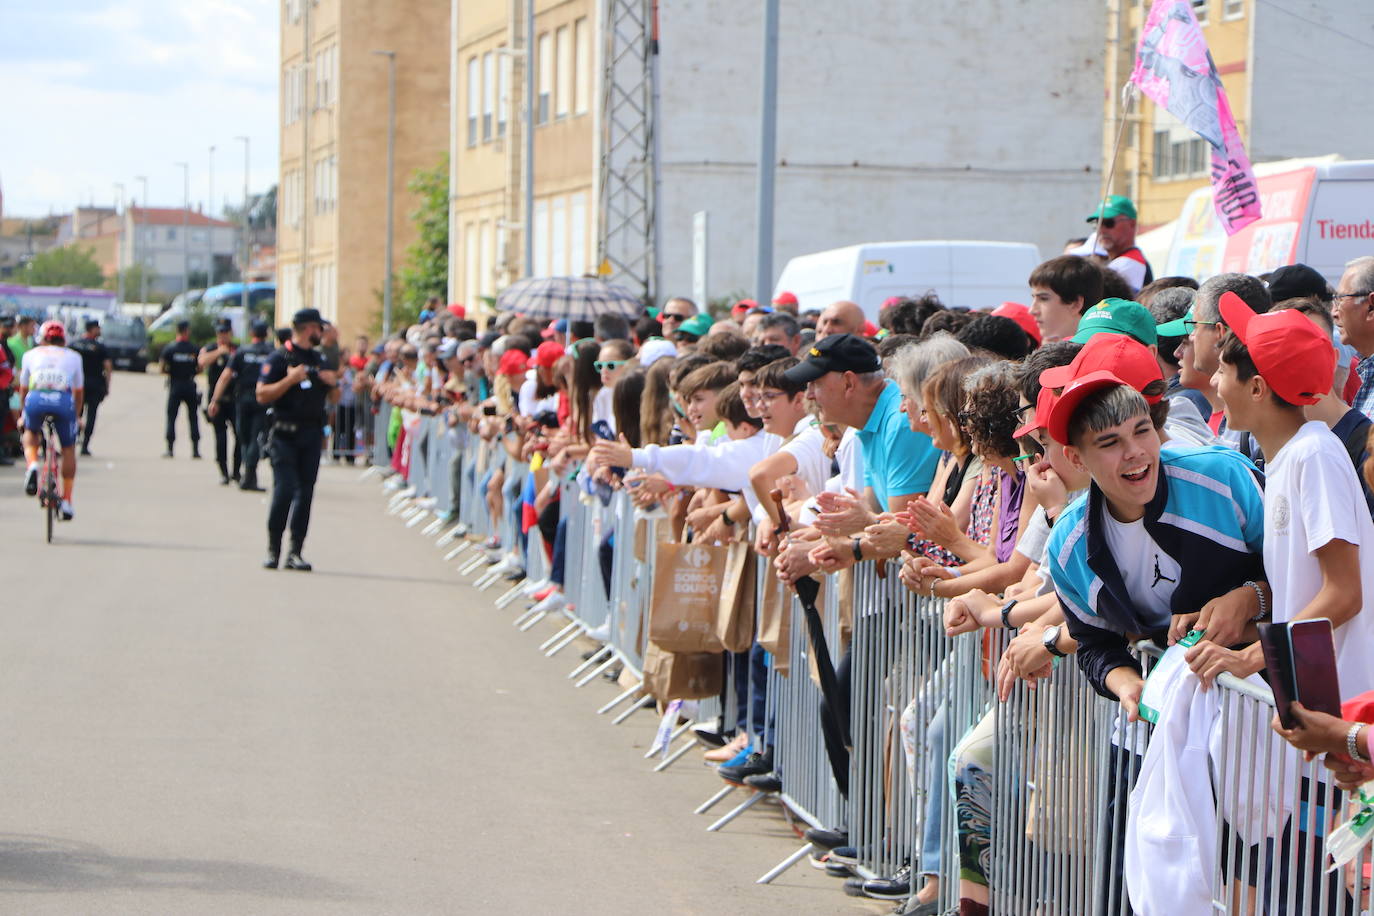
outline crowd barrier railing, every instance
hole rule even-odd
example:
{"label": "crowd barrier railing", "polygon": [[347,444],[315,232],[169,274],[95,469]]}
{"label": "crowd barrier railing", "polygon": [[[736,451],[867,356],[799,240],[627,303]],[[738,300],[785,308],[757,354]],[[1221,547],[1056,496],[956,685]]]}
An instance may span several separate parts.
{"label": "crowd barrier railing", "polygon": [[[783,789],[776,797],[790,817],[809,826],[847,826],[862,876],[888,876],[903,868],[940,877],[942,907],[957,906],[960,874],[959,812],[982,829],[983,845],[962,850],[979,858],[995,914],[1129,914],[1125,858],[1129,794],[1149,745],[1151,727],[1124,723],[1117,703],[1096,695],[1070,656],[1031,689],[1019,682],[1004,702],[995,697],[996,671],[1009,634],[1002,630],[946,635],[943,600],[915,595],[901,584],[894,564],[863,563],[848,576],[826,576],[819,608],[833,664],[848,672],[851,738],[847,797],[835,781],[819,724],[822,701],[801,604],[792,599],[786,665],[770,664],[765,723],[748,722],[749,710],[736,710],[728,677],[723,697],[695,703],[696,721],[743,719],[752,733],[770,732]],[[1328,874],[1324,840],[1350,813],[1350,805],[1319,761],[1305,762],[1269,728],[1274,699],[1262,682],[1223,675],[1218,681],[1209,779],[1216,855],[1202,866],[1208,880],[1211,912],[1229,914],[1358,914],[1368,910],[1368,848],[1352,864]],[[621,706],[617,724],[642,706],[643,667],[653,582],[657,522],[637,511],[623,490],[604,502],[567,480],[560,489],[566,607],[541,649],[550,657],[588,633],[602,645],[568,675],[582,686],[617,664],[625,670],[617,696],[596,710],[602,715]],[[450,434],[433,424],[411,442],[422,447],[423,482],[413,482],[409,502],[447,496],[456,508],[452,527],[436,532],[440,546],[458,542],[446,559],[467,551],[459,570],[477,571],[489,560],[472,546],[496,534],[506,549],[518,542],[507,512],[492,520],[485,488],[487,472],[506,455],[459,427]],[[542,584],[551,576],[548,550],[536,526],[525,544],[526,582]],[[384,449],[387,406],[379,405],[374,416],[373,462],[390,466]],[[718,831],[766,798],[758,792],[709,825]],[[769,881],[812,850],[804,846],[759,880]],[[1143,644],[1135,649],[1147,674],[1160,650]],[[770,566],[759,563],[757,594],[772,583]],[[655,765],[660,770],[691,748],[691,739]],[[702,814],[735,789],[726,787],[697,809]],[[846,632],[845,603],[852,605],[852,635]],[[980,790],[965,798],[955,792],[964,783]],[[538,623],[527,612],[515,618],[521,625]],[[974,796],[985,799],[986,811],[969,806]],[[521,593],[517,585],[499,600]]]}

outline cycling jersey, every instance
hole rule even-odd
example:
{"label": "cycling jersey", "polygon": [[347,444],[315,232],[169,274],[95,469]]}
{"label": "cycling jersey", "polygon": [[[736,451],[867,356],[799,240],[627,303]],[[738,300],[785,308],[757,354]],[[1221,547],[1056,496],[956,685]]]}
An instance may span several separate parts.
{"label": "cycling jersey", "polygon": [[84,375],[82,359],[78,353],[65,347],[43,345],[27,351],[22,358],[19,386],[32,392],[41,391],[73,392],[84,388]]}

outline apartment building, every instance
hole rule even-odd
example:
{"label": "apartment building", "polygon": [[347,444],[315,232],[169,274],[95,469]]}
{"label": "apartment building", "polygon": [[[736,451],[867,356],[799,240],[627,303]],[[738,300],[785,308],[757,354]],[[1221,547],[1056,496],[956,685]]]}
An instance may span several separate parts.
{"label": "apartment building", "polygon": [[[509,0],[473,0],[459,4],[454,61],[458,105],[453,132],[453,213],[450,246],[451,292],[458,300],[469,303],[491,297],[522,274],[525,239],[523,232],[525,147],[524,101],[526,61],[523,53],[526,3]],[[530,232],[535,276],[580,274],[594,269],[596,261],[594,209],[596,108],[600,81],[594,67],[597,4],[591,0],[536,0],[532,47],[536,91],[534,100],[533,211]]]}
{"label": "apartment building", "polygon": [[165,296],[178,293],[190,287],[190,282],[198,274],[209,276],[213,269],[223,274],[237,261],[241,231],[239,225],[210,217],[198,211],[173,208],[128,206],[121,216],[116,254],[121,271],[134,264],[143,264],[149,271],[149,290]]}
{"label": "apartment building", "polygon": [[[1104,7],[1098,0],[1074,0],[1056,9],[1054,29],[1046,28],[1042,6],[982,1],[913,6],[903,0],[784,6],[780,23],[774,272],[792,256],[860,242],[905,239],[971,239],[1033,242],[1051,254],[1078,228],[1100,188]],[[756,171],[759,142],[762,22],[760,5],[711,0],[658,3],[657,250],[660,299],[692,289],[693,214],[708,212],[709,296],[753,293]],[[462,0],[453,45],[451,293],[463,301],[493,295],[523,272],[523,130],[524,0]],[[530,60],[535,75],[532,243],[533,274],[578,274],[596,268],[606,29],[597,17],[605,5],[584,0],[536,0]]]}
{"label": "apartment building", "polygon": [[399,270],[416,232],[410,216],[419,202],[405,187],[416,169],[436,167],[448,147],[449,61],[449,4],[428,0],[388,0],[383,4],[352,0],[283,0],[281,17],[280,162],[276,261],[279,323],[303,306],[315,306],[346,333],[369,332],[378,326],[385,275],[388,94],[388,59],[377,50],[396,53],[395,165],[393,174],[394,270]]}
{"label": "apartment building", "polygon": [[[1259,163],[1336,154],[1347,158],[1366,158],[1374,147],[1374,123],[1354,113],[1366,111],[1374,100],[1374,88],[1339,63],[1367,55],[1374,28],[1374,5],[1364,0],[1190,0],[1212,55],[1252,162]],[[1210,183],[1210,146],[1172,115],[1142,96],[1128,117],[1113,191],[1136,199],[1141,227],[1147,229],[1177,219],[1189,194]],[[1110,146],[1120,122],[1120,89],[1130,75],[1141,30],[1150,6],[1149,0],[1113,0],[1107,19],[1109,56],[1104,169],[1110,161]]]}

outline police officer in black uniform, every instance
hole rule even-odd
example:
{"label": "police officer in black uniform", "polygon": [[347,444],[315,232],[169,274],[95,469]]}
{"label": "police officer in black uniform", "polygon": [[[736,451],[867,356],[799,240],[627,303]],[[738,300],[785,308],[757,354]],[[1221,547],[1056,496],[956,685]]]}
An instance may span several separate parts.
{"label": "police officer in black uniform", "polygon": [[268,520],[269,548],[263,567],[276,570],[280,559],[282,537],[290,521],[291,540],[284,567],[309,572],[312,566],[302,558],[301,551],[308,528],[313,492],[318,472],[327,398],[332,387],[337,384],[337,373],[325,368],[322,355],[315,348],[322,340],[323,318],[315,308],[297,310],[292,320],[293,336],[284,347],[271,353],[263,363],[256,391],[258,402],[269,406],[269,453],[274,475],[274,484]]}
{"label": "police officer in black uniform", "polygon": [[193,459],[201,458],[198,445],[200,437],[197,412],[199,398],[195,379],[199,370],[197,349],[190,341],[190,322],[183,320],[176,324],[176,340],[164,348],[161,355],[162,372],[169,377],[165,436],[168,447],[163,457],[172,458],[175,438],[175,425],[180,406],[185,405],[188,418]]}
{"label": "police officer in black uniform", "polygon": [[261,455],[261,438],[264,434],[267,408],[257,402],[256,389],[263,364],[274,348],[266,341],[270,325],[260,320],[252,323],[252,341],[234,353],[214,389],[214,395],[209,411],[213,418],[222,410],[233,410],[238,449],[234,466],[242,472],[239,488],[246,491],[263,491],[257,480],[257,471]]}
{"label": "police officer in black uniform", "polygon": [[233,338],[233,326],[230,318],[221,318],[216,323],[216,340],[201,349],[197,364],[206,371],[207,381],[206,400],[206,416],[214,431],[217,464],[221,474],[220,484],[228,486],[231,481],[240,481],[240,455],[237,440],[234,444],[232,476],[229,469],[229,434],[234,428],[234,417],[232,405],[226,394],[220,393],[218,383],[238,348]]}
{"label": "police officer in black uniform", "polygon": [[89,445],[96,422],[98,407],[109,394],[109,381],[113,368],[112,359],[106,347],[100,340],[100,322],[96,319],[88,319],[85,324],[85,335],[69,344],[70,348],[78,352],[82,358],[85,383],[85,396],[83,400],[84,420],[80,452],[82,456],[90,456]]}

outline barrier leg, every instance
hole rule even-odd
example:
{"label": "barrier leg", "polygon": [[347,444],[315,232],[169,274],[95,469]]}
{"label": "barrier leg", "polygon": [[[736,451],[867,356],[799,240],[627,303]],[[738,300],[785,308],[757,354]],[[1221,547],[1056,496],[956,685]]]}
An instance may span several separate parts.
{"label": "barrier leg", "polygon": [[613,653],[607,659],[586,675],[580,680],[576,682],[575,686],[579,688],[583,687],[612,666],[617,661]]}
{"label": "barrier leg", "polygon": [[764,793],[754,792],[746,800],[719,819],[707,828],[707,832],[717,832],[767,797]]}
{"label": "barrier leg", "polygon": [[428,510],[420,509],[409,518],[405,528],[412,529],[418,526],[429,514]]}
{"label": "barrier leg", "polygon": [[654,766],[654,772],[662,772],[672,765],[696,745],[696,739],[692,738],[683,743],[667,757]]}
{"label": "barrier leg", "polygon": [[435,537],[442,528],[446,520],[440,516],[436,515],[432,521],[422,530],[422,534],[427,537]]}
{"label": "barrier leg", "polygon": [[633,704],[611,721],[613,725],[619,725],[640,709],[649,708],[653,708],[655,704],[652,698],[646,696],[640,702]]}
{"label": "barrier leg", "polygon": [[727,784],[705,802],[694,810],[693,813],[698,815],[706,813],[720,801],[733,792],[737,787]]}
{"label": "barrier leg", "polygon": [[596,664],[612,651],[609,646],[603,646],[569,674],[567,679],[572,679],[576,678],[580,675],[588,668]]}
{"label": "barrier leg", "polygon": [[[545,652],[545,657],[552,658],[573,642],[580,634],[580,629],[579,632],[575,632],[569,635]],[[579,629],[582,625],[578,624]]]}
{"label": "barrier leg", "polygon": [[642,688],[642,684],[636,684],[619,695],[601,708],[597,710],[597,715],[602,715],[606,713],[634,695]]}
{"label": "barrier leg", "polygon": [[539,647],[539,651],[544,651],[554,644],[565,638],[568,634],[577,632],[581,625],[577,621],[573,621],[544,642]]}
{"label": "barrier leg", "polygon": [[802,848],[788,856],[785,860],[757,880],[755,884],[768,884],[793,866],[811,852],[812,844],[808,843]]}
{"label": "barrier leg", "polygon": [[457,557],[472,546],[472,542],[468,541],[464,541],[444,556],[444,562],[449,562]]}
{"label": "barrier leg", "polygon": [[513,587],[496,599],[494,603],[495,607],[499,609],[503,609],[520,597],[523,589],[523,582],[517,582]]}
{"label": "barrier leg", "polygon": [[547,616],[548,611],[536,611],[534,615],[518,626],[518,630],[522,632],[526,632]]}

